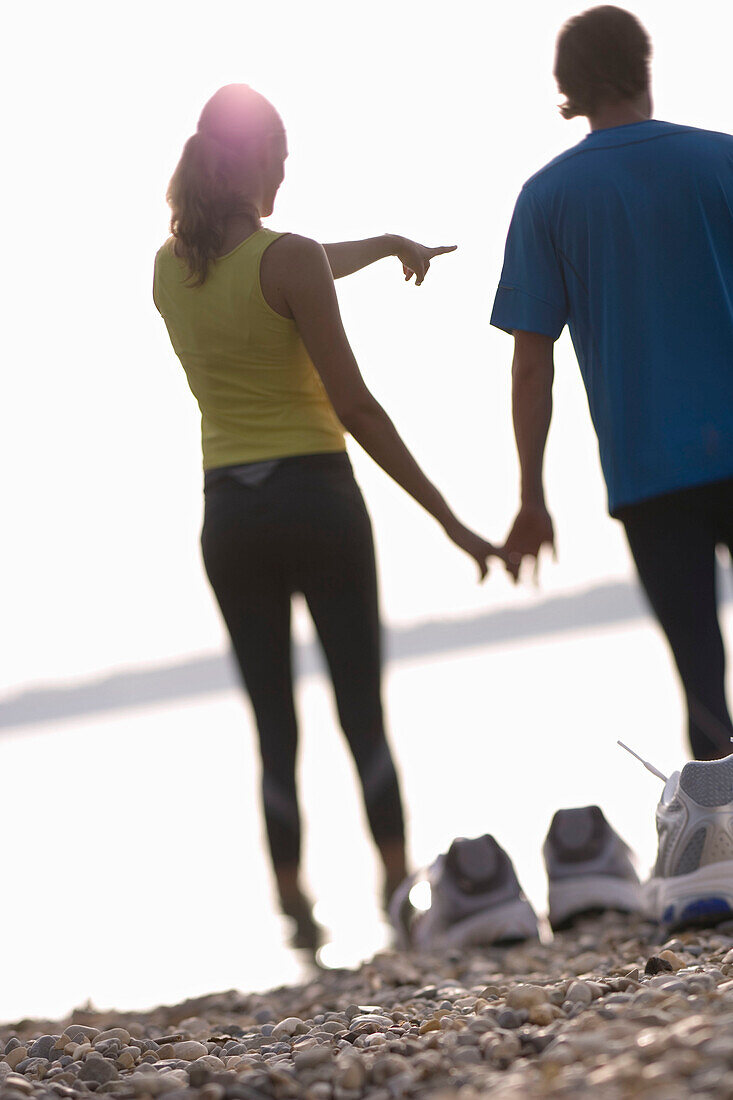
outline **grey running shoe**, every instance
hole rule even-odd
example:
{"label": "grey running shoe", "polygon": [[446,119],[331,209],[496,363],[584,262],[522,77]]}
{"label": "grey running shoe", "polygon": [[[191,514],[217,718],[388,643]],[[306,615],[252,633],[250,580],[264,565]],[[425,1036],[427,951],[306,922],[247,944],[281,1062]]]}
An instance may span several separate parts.
{"label": "grey running shoe", "polygon": [[542,849],[548,876],[549,921],[554,931],[570,926],[578,916],[610,909],[625,912],[641,912],[643,908],[642,888],[631,860],[628,847],[608,823],[599,807],[594,805],[587,807],[557,810]]}
{"label": "grey running shoe", "polygon": [[646,888],[648,914],[672,929],[692,925],[712,925],[733,916],[733,755],[720,760],[690,762],[667,780],[656,813],[658,852],[656,864]]}
{"label": "grey running shoe", "polygon": [[492,836],[486,835],[474,839],[456,838],[446,853],[438,857],[429,868],[406,879],[396,891],[390,904],[389,915],[401,947],[422,950],[431,950],[472,945],[486,945],[538,938],[537,918],[534,911],[522,892],[510,859]]}

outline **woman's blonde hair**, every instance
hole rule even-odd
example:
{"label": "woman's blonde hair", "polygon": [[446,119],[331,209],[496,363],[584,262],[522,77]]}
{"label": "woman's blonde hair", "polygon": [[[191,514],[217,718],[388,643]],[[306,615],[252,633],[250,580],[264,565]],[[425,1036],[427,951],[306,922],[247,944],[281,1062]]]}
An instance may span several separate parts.
{"label": "woman's blonde hair", "polygon": [[282,121],[270,102],[246,84],[230,84],[219,89],[204,106],[195,133],[186,143],[169,185],[166,197],[171,209],[171,232],[176,242],[176,253],[188,264],[191,286],[201,286],[206,279],[210,265],[221,250],[227,216],[246,207],[237,186],[247,165],[264,147],[271,135],[284,132]]}

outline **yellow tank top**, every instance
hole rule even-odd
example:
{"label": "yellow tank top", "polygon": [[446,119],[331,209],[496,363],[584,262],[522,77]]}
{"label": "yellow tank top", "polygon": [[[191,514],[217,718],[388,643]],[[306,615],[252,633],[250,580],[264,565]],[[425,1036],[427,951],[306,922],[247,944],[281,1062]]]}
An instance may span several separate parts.
{"label": "yellow tank top", "polygon": [[265,301],[260,284],[260,262],[264,251],[283,234],[261,228],[211,266],[206,280],[200,288],[187,285],[187,267],[175,256],[171,237],[156,254],[153,299],[166,324],[170,338],[202,414],[203,469],[296,455],[345,451],[344,432],[293,321],[278,314]]}

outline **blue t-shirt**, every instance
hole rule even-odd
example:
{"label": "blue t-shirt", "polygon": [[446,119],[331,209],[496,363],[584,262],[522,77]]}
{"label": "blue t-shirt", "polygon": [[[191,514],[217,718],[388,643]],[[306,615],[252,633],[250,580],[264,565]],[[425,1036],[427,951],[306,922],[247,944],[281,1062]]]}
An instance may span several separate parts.
{"label": "blue t-shirt", "polygon": [[623,506],[672,491],[733,477],[733,136],[653,120],[594,131],[531,178],[520,192],[509,231],[504,266],[490,322],[501,329],[535,332],[557,339],[567,322],[587,391],[612,513]]}

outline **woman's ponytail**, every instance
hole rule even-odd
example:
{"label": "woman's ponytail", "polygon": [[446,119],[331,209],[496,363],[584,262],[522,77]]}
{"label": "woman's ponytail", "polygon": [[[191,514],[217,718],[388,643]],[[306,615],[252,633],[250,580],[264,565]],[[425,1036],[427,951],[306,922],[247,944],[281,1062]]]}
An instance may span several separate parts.
{"label": "woman's ponytail", "polygon": [[171,208],[171,232],[176,241],[177,251],[186,262],[191,275],[191,285],[199,286],[205,281],[209,266],[220,251],[224,235],[226,217],[236,200],[221,161],[222,149],[217,149],[214,140],[197,131],[186,143],[168,188],[167,200]]}
{"label": "woman's ponytail", "polygon": [[176,252],[188,265],[191,286],[200,286],[205,282],[210,265],[220,253],[224,238],[227,216],[247,206],[240,192],[242,171],[248,160],[269,134],[282,129],[282,122],[270,103],[247,85],[225,85],[206,104],[199,120],[197,132],[187,141],[168,188],[167,199],[171,209],[171,231],[176,243]]}

